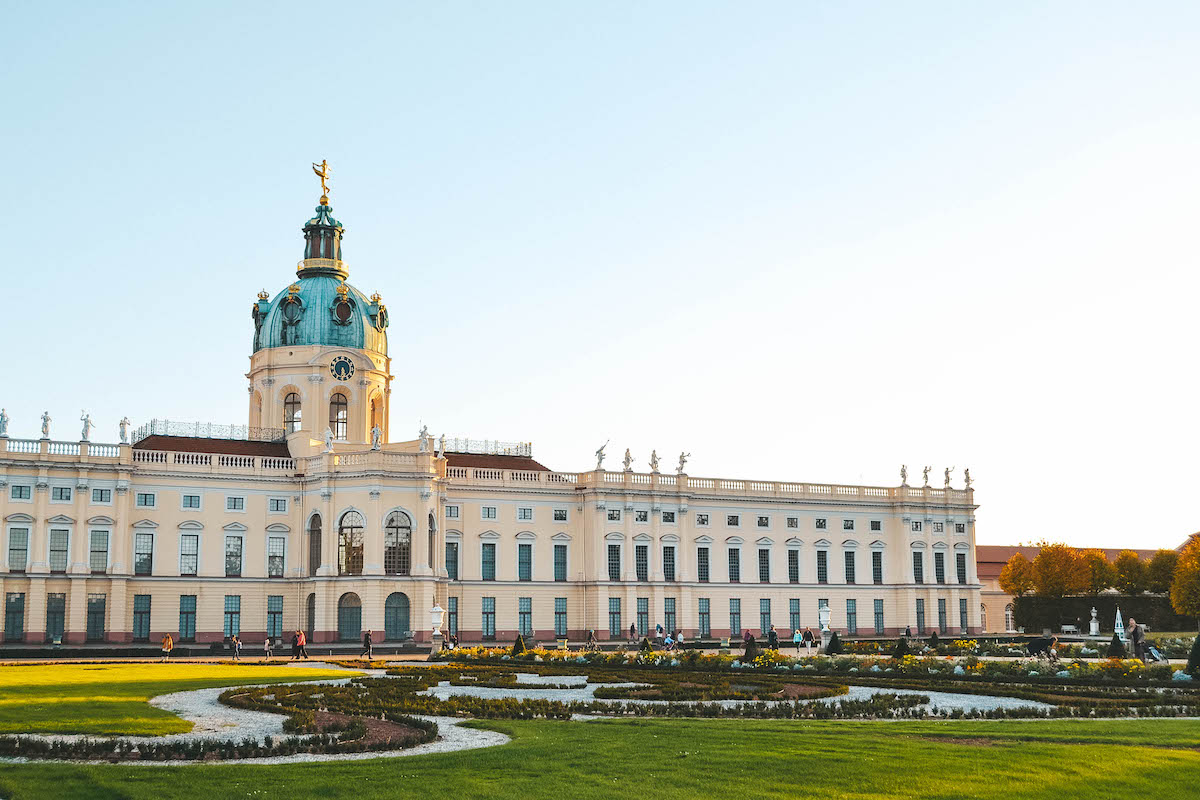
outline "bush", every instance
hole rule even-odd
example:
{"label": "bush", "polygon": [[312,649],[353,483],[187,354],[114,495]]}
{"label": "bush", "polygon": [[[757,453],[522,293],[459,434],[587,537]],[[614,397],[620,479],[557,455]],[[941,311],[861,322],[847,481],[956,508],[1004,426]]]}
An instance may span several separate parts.
{"label": "bush", "polygon": [[906,637],[900,637],[895,646],[892,653],[893,657],[899,659],[910,654],[910,650]]}
{"label": "bush", "polygon": [[1015,624],[1031,632],[1047,628],[1057,631],[1062,623],[1078,624],[1085,631],[1090,620],[1090,609],[1095,606],[1102,629],[1111,630],[1118,605],[1126,620],[1131,616],[1157,630],[1175,631],[1196,629],[1196,618],[1176,613],[1168,597],[1151,595],[1125,596],[1112,594],[1057,597],[1026,596],[1013,599]]}
{"label": "bush", "polygon": [[1186,672],[1194,677],[1200,677],[1200,636],[1196,636],[1188,660],[1186,668]]}
{"label": "bush", "polygon": [[653,652],[653,647],[651,643],[647,637],[643,637],[639,647],[639,652]]}
{"label": "bush", "polygon": [[927,641],[928,645],[935,650],[939,645],[940,641],[937,631],[933,631]]}
{"label": "bush", "polygon": [[1127,654],[1125,646],[1116,633],[1114,632],[1112,639],[1107,650],[1106,655],[1111,658],[1125,658]]}
{"label": "bush", "polygon": [[511,650],[511,655],[514,657],[518,656],[527,652],[527,648],[524,639],[522,635],[518,635]]}
{"label": "bush", "polygon": [[842,645],[839,638],[838,633],[834,631],[825,650],[825,654],[829,656],[837,655],[842,652]]}

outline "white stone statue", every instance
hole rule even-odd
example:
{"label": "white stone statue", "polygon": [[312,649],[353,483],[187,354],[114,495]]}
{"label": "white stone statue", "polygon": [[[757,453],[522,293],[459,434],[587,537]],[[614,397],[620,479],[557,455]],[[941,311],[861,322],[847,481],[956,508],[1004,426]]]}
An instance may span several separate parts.
{"label": "white stone statue", "polygon": [[122,418],[119,424],[120,443],[125,444],[129,443],[129,433],[130,421],[127,416]]}
{"label": "white stone statue", "polygon": [[951,488],[951,474],[956,467],[952,467],[946,468],[944,474],[945,486],[946,490]]}
{"label": "white stone statue", "polygon": [[649,462],[652,472],[657,474],[659,471],[659,459],[657,455],[656,450],[652,450]]}
{"label": "white stone statue", "polygon": [[678,463],[677,472],[679,475],[684,473],[686,463],[691,454],[685,452],[681,452]]}
{"label": "white stone statue", "polygon": [[419,443],[419,452],[424,453],[429,451],[429,435],[427,425],[422,424],[418,435]]}
{"label": "white stone statue", "polygon": [[7,432],[8,424],[10,419],[4,408],[0,408],[0,438],[7,438],[8,434]]}
{"label": "white stone statue", "polygon": [[1091,608],[1091,615],[1089,635],[1094,637],[1099,635],[1099,625],[1097,617],[1097,609],[1094,607]]}
{"label": "white stone statue", "polygon": [[932,468],[931,466],[925,466],[923,470],[924,487],[929,487],[929,474]]}
{"label": "white stone statue", "polygon": [[446,438],[444,433],[439,437],[437,456],[439,458],[445,458],[445,448]]}
{"label": "white stone statue", "polygon": [[969,491],[971,487],[972,480],[970,475],[969,468],[964,468],[964,478],[965,490]]}
{"label": "white stone statue", "polygon": [[324,442],[324,453],[333,453],[333,433],[330,427],[327,426],[323,434]]}
{"label": "white stone statue", "polygon": [[623,464],[624,471],[629,472],[631,471],[631,465],[634,460],[629,449],[627,448],[624,455]]}
{"label": "white stone statue", "polygon": [[50,423],[53,421],[47,411],[45,411],[41,417],[42,423],[42,439],[48,439],[50,434]]}
{"label": "white stone statue", "polygon": [[81,435],[81,441],[89,441],[90,431],[94,426],[94,424],[91,420],[90,417],[85,411],[81,411],[82,430]]}
{"label": "white stone statue", "polygon": [[907,485],[907,466],[902,464],[900,470],[901,482],[901,486],[906,487]]}
{"label": "white stone statue", "polygon": [[596,470],[598,471],[602,469],[602,464],[605,457],[605,450],[610,440],[607,440],[600,448],[595,451],[596,459],[597,457]]}
{"label": "white stone statue", "polygon": [[383,432],[380,426],[377,424],[372,428],[371,435],[372,439],[371,444],[371,449],[377,451],[381,449],[382,436]]}

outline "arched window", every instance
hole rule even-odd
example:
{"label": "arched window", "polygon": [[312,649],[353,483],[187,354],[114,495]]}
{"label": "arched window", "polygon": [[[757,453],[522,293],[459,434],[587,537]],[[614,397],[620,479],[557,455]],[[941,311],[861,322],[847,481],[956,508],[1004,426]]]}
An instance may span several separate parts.
{"label": "arched window", "polygon": [[395,510],[388,517],[385,523],[385,544],[384,564],[386,573],[396,575],[409,575],[411,566],[411,521],[407,514]]}
{"label": "arched window", "polygon": [[309,574],[314,577],[320,568],[322,560],[322,542],[321,519],[320,515],[314,515],[310,521],[309,530]]}
{"label": "arched window", "polygon": [[385,603],[385,639],[394,641],[411,638],[412,632],[410,622],[410,601],[406,594],[399,592],[394,592],[387,597]]}
{"label": "arched window", "polygon": [[378,427],[382,430],[380,411],[380,404],[378,398],[372,398],[369,405],[370,415],[370,427],[372,431],[376,427]]}
{"label": "arched window", "polygon": [[982,604],[981,603],[980,625],[980,630],[986,633],[987,629],[987,612],[986,605]]}
{"label": "arched window", "polygon": [[329,411],[329,426],[333,433],[334,438],[338,440],[346,440],[348,431],[348,403],[345,395],[339,392],[331,396]]}
{"label": "arched window", "polygon": [[1013,604],[1010,603],[1005,606],[1005,628],[1006,632],[1015,630],[1013,615],[1014,607],[1013,609]]}
{"label": "arched window", "polygon": [[292,392],[285,397],[283,408],[284,414],[284,426],[287,433],[293,433],[301,429],[302,415],[300,396],[296,393]]}
{"label": "arched window", "polygon": [[358,595],[352,592],[341,596],[338,603],[338,637],[340,641],[358,641],[362,634],[361,623],[361,601]]}
{"label": "arched window", "polygon": [[361,515],[353,510],[344,514],[340,520],[338,532],[338,543],[339,575],[362,575],[364,552],[363,540],[364,521]]}
{"label": "arched window", "polygon": [[310,593],[307,598],[306,603],[306,634],[311,643],[315,631],[316,617],[316,597],[315,593]]}

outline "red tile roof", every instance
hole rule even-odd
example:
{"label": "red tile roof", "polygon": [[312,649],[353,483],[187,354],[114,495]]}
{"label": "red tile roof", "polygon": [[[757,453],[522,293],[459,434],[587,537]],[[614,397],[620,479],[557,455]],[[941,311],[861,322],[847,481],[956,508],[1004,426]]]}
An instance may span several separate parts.
{"label": "red tile roof", "polygon": [[131,446],[135,449],[191,452],[288,458],[290,454],[286,442],[265,442],[208,438],[151,435]]}
{"label": "red tile roof", "polygon": [[551,471],[546,467],[530,457],[520,456],[473,454],[449,452],[445,454],[448,466],[532,471]]}

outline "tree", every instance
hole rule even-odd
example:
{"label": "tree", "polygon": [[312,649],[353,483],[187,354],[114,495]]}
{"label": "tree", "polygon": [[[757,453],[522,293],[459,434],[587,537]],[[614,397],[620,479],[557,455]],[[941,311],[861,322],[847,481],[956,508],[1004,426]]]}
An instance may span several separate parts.
{"label": "tree", "polygon": [[1126,649],[1124,644],[1115,632],[1114,633],[1106,654],[1109,658],[1125,658],[1127,654]]}
{"label": "tree", "polygon": [[1044,543],[1032,563],[1034,589],[1039,595],[1060,598],[1065,596],[1079,594],[1087,590],[1090,582],[1090,574],[1087,564],[1076,549],[1061,543]]}
{"label": "tree", "polygon": [[1152,593],[1161,594],[1169,592],[1173,576],[1180,554],[1174,550],[1160,549],[1153,555],[1146,568],[1146,580],[1147,590]]}
{"label": "tree", "polygon": [[1170,601],[1177,614],[1200,617],[1200,536],[1193,536],[1185,546],[1179,556],[1170,590]]}
{"label": "tree", "polygon": [[511,649],[511,655],[515,657],[525,653],[527,649],[523,635],[519,634],[514,643]]}
{"label": "tree", "polygon": [[894,658],[900,659],[910,654],[910,652],[906,637],[899,637],[892,654]]}
{"label": "tree", "polygon": [[840,654],[842,651],[842,646],[838,634],[835,630],[832,634],[829,642],[825,649],[825,654],[829,656]]}
{"label": "tree", "polygon": [[1200,636],[1197,636],[1194,640],[1193,646],[1187,663],[1186,672],[1195,678],[1200,677]]}
{"label": "tree", "polygon": [[1033,587],[1033,577],[1032,566],[1026,557],[1018,552],[1009,559],[999,576],[999,584],[1002,590],[1008,594],[1020,597],[1032,591]]}
{"label": "tree", "polygon": [[1124,594],[1133,595],[1142,593],[1146,587],[1146,575],[1145,566],[1136,553],[1130,550],[1122,550],[1113,564],[1116,577],[1114,583],[1115,587]]}
{"label": "tree", "polygon": [[1099,594],[1112,586],[1115,580],[1115,571],[1102,550],[1096,549],[1083,550],[1081,556],[1087,568],[1089,576],[1087,591],[1091,594]]}

